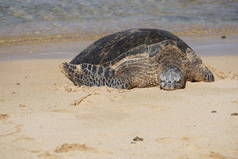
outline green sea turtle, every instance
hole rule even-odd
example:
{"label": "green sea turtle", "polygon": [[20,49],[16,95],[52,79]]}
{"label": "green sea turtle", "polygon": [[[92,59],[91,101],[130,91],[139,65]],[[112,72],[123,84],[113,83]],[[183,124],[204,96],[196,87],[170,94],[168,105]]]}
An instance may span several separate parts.
{"label": "green sea turtle", "polygon": [[196,54],[186,43],[168,31],[156,29],[129,29],[124,31],[118,32],[104,37],[98,40],[85,49],[70,62],[61,64],[61,71],[77,86],[85,85],[90,86],[107,86],[115,88],[128,89],[139,87],[145,87],[160,86],[161,89],[167,90],[171,90],[185,88],[186,81],[203,81],[210,82],[214,81],[214,77],[210,70],[203,64],[201,59]]}

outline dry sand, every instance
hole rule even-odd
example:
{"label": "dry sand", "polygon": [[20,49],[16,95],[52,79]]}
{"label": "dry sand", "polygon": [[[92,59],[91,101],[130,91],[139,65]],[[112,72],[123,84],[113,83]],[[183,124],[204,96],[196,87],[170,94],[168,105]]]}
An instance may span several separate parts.
{"label": "dry sand", "polygon": [[216,83],[194,83],[188,82],[185,89],[173,91],[162,91],[159,87],[128,90],[120,90],[103,87],[83,87],[77,88],[60,73],[58,66],[65,59],[35,60],[24,60],[0,62],[0,153],[1,159],[32,159],[36,158],[55,159],[144,159],[238,159],[238,60],[238,56],[219,56],[215,57],[202,57],[216,75]]}

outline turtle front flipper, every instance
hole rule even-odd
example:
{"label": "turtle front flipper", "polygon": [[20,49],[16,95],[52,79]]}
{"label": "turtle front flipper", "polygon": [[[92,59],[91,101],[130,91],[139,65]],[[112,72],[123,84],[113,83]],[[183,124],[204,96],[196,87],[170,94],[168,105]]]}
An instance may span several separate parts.
{"label": "turtle front flipper", "polygon": [[76,85],[79,86],[83,85],[90,86],[107,86],[115,88],[125,89],[129,89],[130,85],[128,81],[123,77],[119,77],[115,74],[115,70],[111,69],[111,68],[98,65],[88,64],[85,63],[77,65],[68,63],[64,63],[60,65],[61,70],[66,76],[69,79]]}
{"label": "turtle front flipper", "polygon": [[204,81],[205,82],[211,82],[215,81],[215,79],[213,73],[203,64],[199,64],[201,65],[198,65],[190,67],[191,71],[190,69],[187,74],[188,74],[188,80],[194,82]]}

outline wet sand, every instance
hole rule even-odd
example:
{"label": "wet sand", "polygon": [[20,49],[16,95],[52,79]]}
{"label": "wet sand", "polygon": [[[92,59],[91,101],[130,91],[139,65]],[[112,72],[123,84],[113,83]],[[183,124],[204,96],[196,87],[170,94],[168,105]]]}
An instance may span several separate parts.
{"label": "wet sand", "polygon": [[[74,57],[85,48],[99,38],[95,37],[102,37],[103,34],[99,35],[91,36],[95,38],[90,39],[84,38],[81,40],[71,40],[69,39],[65,41],[57,42],[51,41],[47,43],[45,42],[36,43],[32,42],[33,43],[29,43],[17,44],[19,43],[8,45],[0,44],[0,61],[18,60],[27,59],[44,59],[67,58],[71,59]],[[238,34],[229,35],[222,33],[220,35],[212,36],[201,37],[197,36],[178,36],[183,40],[190,46],[194,49],[199,56],[213,56],[234,55],[238,55],[238,45],[237,47],[238,39]],[[226,35],[226,38],[221,38],[222,35]]]}
{"label": "wet sand", "polygon": [[[156,87],[127,90],[120,90],[103,87],[76,87],[59,71],[58,64],[67,61],[77,53],[75,43],[68,43],[69,47],[62,51],[61,59],[38,59],[31,55],[25,59],[18,58],[17,54],[8,60],[3,51],[18,51],[12,48],[1,48],[1,56],[6,59],[0,61],[0,135],[0,150],[1,158],[8,159],[16,158],[21,159],[67,159],[74,159],[79,158],[96,159],[105,158],[116,159],[120,158],[127,159],[131,158],[168,159],[237,159],[238,151],[238,58],[236,49],[229,49],[220,56],[202,56],[204,61],[215,75],[216,81],[212,83],[201,82],[197,83],[188,82],[185,89],[173,91],[163,91]],[[49,51],[54,52],[59,55],[56,48],[65,48],[61,45],[55,46],[48,44],[48,48],[39,48],[31,53],[35,55],[45,55],[49,57]],[[195,50],[201,46],[207,45],[206,41],[195,39],[187,41]],[[196,43],[202,45],[192,45]],[[91,42],[86,42],[82,46]]]}

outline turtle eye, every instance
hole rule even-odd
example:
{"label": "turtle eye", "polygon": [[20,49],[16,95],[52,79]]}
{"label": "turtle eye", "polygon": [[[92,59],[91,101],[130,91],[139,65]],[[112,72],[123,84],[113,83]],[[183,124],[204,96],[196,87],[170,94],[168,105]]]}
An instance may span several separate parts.
{"label": "turtle eye", "polygon": [[175,75],[177,76],[174,76],[174,80],[177,82],[180,82],[181,81],[181,77],[179,75]]}
{"label": "turtle eye", "polygon": [[165,81],[166,80],[166,76],[162,73],[160,75],[160,79],[161,81]]}
{"label": "turtle eye", "polygon": [[178,71],[174,71],[176,72],[172,72],[172,76],[174,81],[179,82],[181,81],[181,73]]}

